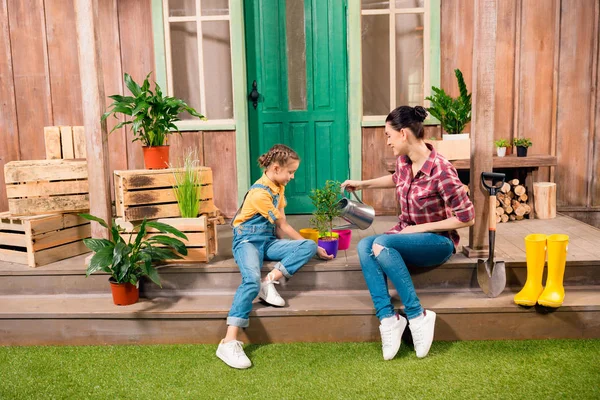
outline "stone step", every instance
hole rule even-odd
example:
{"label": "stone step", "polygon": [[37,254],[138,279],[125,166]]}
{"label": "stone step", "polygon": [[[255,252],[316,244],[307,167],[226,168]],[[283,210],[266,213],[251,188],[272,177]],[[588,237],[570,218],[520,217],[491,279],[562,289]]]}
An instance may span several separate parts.
{"label": "stone step", "polygon": [[[139,303],[124,307],[113,306],[110,294],[64,295],[22,295],[0,296],[0,345],[51,345],[186,343],[218,343],[226,330],[225,319],[232,300],[232,294],[214,290],[152,299],[141,299]],[[597,287],[580,286],[568,289],[563,306],[555,310],[540,308],[522,308],[512,303],[513,291],[507,290],[497,298],[490,299],[473,290],[418,291],[422,305],[438,313],[435,340],[482,340],[568,338],[600,338],[600,292]],[[328,291],[286,292],[287,306],[282,308],[269,307],[257,302],[252,312],[250,327],[244,331],[242,341],[254,343],[352,341],[379,341],[378,325],[369,295],[364,291]]]}
{"label": "stone step", "polygon": [[[0,295],[55,294],[105,294],[108,290],[108,276],[104,274],[96,274],[85,278],[85,254],[62,262],[35,269],[23,265],[3,263],[0,267]],[[207,264],[172,266],[160,268],[163,289],[147,281],[142,281],[141,286],[142,293],[149,297],[160,296],[162,292],[199,291],[217,289],[227,291],[235,291],[241,280],[239,269],[231,258]],[[349,255],[331,262],[312,261],[304,267],[291,279],[281,283],[285,290],[302,291],[327,290],[367,290],[358,259],[356,255]],[[477,289],[476,263],[462,255],[455,255],[449,262],[436,268],[411,268],[414,284],[417,289]],[[565,286],[600,285],[600,261],[574,261],[568,261],[564,282]],[[506,262],[507,272],[507,288],[521,288],[526,280],[526,267],[524,261]],[[274,263],[268,261],[263,270],[265,274]]]}

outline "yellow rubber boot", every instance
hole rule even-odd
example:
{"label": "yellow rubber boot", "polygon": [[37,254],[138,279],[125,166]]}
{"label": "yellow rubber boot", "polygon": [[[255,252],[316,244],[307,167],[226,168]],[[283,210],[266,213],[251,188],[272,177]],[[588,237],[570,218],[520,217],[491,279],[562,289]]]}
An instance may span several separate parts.
{"label": "yellow rubber boot", "polygon": [[566,263],[567,249],[570,236],[562,234],[554,234],[547,237],[548,257],[548,274],[545,288],[538,300],[538,303],[543,306],[556,308],[562,305],[564,298],[564,290],[563,281]]}
{"label": "yellow rubber boot", "polygon": [[543,290],[542,279],[546,255],[546,243],[547,235],[541,234],[530,234],[525,237],[526,256],[527,268],[527,277],[526,282],[522,290],[514,296],[514,302],[519,305],[526,306],[534,306]]}

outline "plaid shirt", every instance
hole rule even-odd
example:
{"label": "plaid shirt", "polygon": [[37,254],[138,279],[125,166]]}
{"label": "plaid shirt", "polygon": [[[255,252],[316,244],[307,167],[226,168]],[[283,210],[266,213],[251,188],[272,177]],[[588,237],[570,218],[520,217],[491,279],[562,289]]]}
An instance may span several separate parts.
{"label": "plaid shirt", "polygon": [[[398,233],[408,226],[440,221],[455,216],[462,222],[467,222],[473,219],[475,215],[473,206],[461,182],[453,165],[436,151],[431,145],[426,145],[431,151],[430,155],[413,179],[412,162],[407,156],[398,157],[396,164],[396,170],[393,176],[396,187],[397,197],[400,203],[401,211],[398,224],[386,233]],[[449,238],[453,241],[456,249],[459,242],[459,236],[456,230],[438,233]]]}

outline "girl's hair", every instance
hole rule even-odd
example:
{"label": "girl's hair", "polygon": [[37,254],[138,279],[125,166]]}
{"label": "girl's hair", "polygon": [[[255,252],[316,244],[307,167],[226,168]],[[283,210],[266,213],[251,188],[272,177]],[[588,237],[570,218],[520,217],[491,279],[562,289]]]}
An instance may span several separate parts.
{"label": "girl's hair", "polygon": [[413,107],[407,106],[400,106],[389,113],[386,119],[386,123],[389,123],[394,130],[399,131],[403,128],[409,128],[419,140],[424,137],[423,122],[427,116],[427,112],[424,107],[418,106]]}
{"label": "girl's hair", "polygon": [[298,155],[294,150],[287,146],[282,144],[276,144],[266,153],[262,155],[258,158],[258,163],[261,168],[267,168],[275,162],[282,166],[286,165],[290,159],[296,160],[300,159]]}

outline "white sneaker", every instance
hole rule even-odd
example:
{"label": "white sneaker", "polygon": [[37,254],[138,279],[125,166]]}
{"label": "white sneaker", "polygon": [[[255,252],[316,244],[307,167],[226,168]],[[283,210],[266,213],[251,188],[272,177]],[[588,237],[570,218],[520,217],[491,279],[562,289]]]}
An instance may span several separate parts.
{"label": "white sneaker", "polygon": [[409,328],[411,332],[415,351],[418,358],[422,358],[427,355],[431,347],[434,335],[434,329],[436,317],[436,313],[426,309],[419,317],[409,320]]}
{"label": "white sneaker", "polygon": [[222,340],[218,346],[216,353],[217,356],[230,367],[240,369],[244,369],[248,368],[252,365],[251,362],[245,353],[242,346],[244,344],[240,341],[234,340],[226,343]]}
{"label": "white sneaker", "polygon": [[400,349],[402,335],[406,327],[407,323],[406,319],[397,315],[396,316],[392,324],[386,324],[382,323],[379,327],[381,335],[383,356],[384,360],[392,360]]}
{"label": "white sneaker", "polygon": [[261,282],[261,287],[259,292],[258,297],[267,303],[271,305],[281,307],[285,306],[285,302],[283,298],[279,294],[275,288],[273,284],[279,284],[280,281],[268,280]]}

